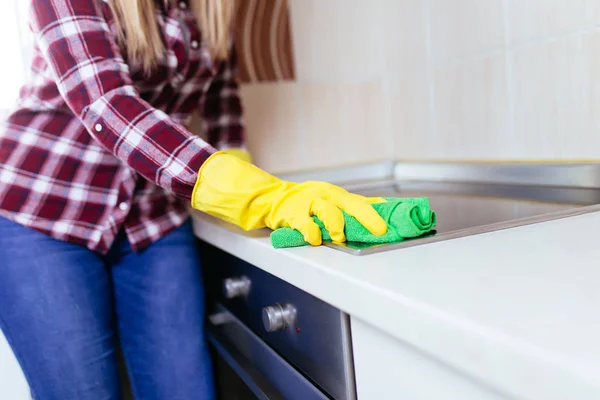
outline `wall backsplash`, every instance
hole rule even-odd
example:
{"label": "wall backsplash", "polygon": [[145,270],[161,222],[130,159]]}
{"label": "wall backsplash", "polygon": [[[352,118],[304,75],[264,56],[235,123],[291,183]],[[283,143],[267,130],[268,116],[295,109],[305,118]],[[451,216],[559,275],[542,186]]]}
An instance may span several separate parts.
{"label": "wall backsplash", "polygon": [[[256,9],[279,10],[279,18],[287,18],[288,4],[291,18],[291,38],[273,42],[274,48],[284,48],[283,43],[291,43],[289,58],[295,63],[291,74],[243,80],[242,93],[245,103],[250,148],[258,164],[275,172],[359,163],[392,158],[418,160],[557,160],[600,159],[600,65],[600,0],[287,0],[256,0],[243,3],[256,3]],[[263,44],[271,40],[261,35]],[[263,53],[254,49],[253,57]]]}

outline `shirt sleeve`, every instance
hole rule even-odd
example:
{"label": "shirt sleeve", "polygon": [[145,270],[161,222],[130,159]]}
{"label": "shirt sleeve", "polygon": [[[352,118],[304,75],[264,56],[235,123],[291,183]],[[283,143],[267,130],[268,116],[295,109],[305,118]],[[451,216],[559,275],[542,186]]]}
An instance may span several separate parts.
{"label": "shirt sleeve", "polygon": [[31,10],[31,25],[39,47],[56,81],[57,87],[68,106],[81,121],[90,134],[104,147],[148,180],[184,198],[190,198],[201,165],[215,150],[200,138],[171,120],[167,114],[154,108],[140,97],[132,83],[128,67],[119,49],[115,36],[110,30],[102,8],[103,0],[33,0]]}
{"label": "shirt sleeve", "polygon": [[245,128],[243,120],[243,108],[239,93],[239,86],[237,80],[237,53],[234,45],[228,59],[220,64],[217,74],[200,99],[200,108],[199,112],[203,120],[206,134],[210,144],[221,150],[229,148],[245,148]]}

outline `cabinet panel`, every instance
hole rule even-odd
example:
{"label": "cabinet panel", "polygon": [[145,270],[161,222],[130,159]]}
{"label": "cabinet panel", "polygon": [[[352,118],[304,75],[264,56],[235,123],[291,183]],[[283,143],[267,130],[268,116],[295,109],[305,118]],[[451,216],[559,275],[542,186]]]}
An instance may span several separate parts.
{"label": "cabinet panel", "polygon": [[352,337],[355,363],[355,369],[358,399],[395,400],[399,399],[422,400],[509,400],[475,381],[411,347],[395,339],[357,319],[351,318]]}

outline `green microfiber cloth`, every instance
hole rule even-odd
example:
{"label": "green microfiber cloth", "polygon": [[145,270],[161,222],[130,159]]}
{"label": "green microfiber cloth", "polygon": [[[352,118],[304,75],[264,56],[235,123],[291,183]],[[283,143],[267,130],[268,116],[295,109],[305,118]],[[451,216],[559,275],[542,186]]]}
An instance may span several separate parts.
{"label": "green microfiber cloth", "polygon": [[[374,203],[373,207],[386,222],[388,226],[388,232],[382,236],[376,236],[372,234],[353,217],[344,212],[346,241],[351,242],[381,244],[401,241],[407,238],[414,238],[430,232],[436,225],[436,215],[430,208],[428,198],[385,198],[386,202]],[[300,232],[290,228],[279,228],[271,233],[271,242],[274,248],[283,248],[304,246],[308,245]],[[318,217],[313,217],[314,221],[318,224],[321,230],[323,241],[331,241],[331,237]]]}

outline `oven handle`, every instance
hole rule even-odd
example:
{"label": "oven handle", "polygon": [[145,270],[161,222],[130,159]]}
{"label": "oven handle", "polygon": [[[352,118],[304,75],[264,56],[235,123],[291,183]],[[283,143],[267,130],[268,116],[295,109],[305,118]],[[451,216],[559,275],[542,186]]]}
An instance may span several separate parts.
{"label": "oven handle", "polygon": [[209,317],[206,329],[207,339],[219,354],[244,382],[256,397],[262,400],[305,400],[309,399],[324,400],[330,399],[251,331],[222,305],[217,305],[217,312]]}

